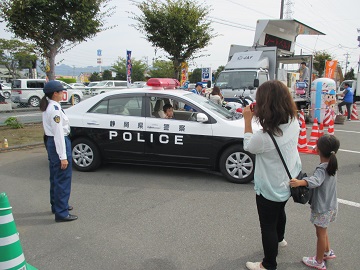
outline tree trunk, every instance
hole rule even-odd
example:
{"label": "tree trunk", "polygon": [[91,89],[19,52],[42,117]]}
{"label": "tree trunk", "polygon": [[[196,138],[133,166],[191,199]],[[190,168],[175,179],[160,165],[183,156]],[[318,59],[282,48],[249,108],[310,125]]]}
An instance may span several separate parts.
{"label": "tree trunk", "polygon": [[49,70],[46,71],[46,75],[47,75],[49,81],[51,80],[55,80],[55,60],[57,52],[57,49],[55,48],[51,48],[49,55],[48,53],[48,58]]}

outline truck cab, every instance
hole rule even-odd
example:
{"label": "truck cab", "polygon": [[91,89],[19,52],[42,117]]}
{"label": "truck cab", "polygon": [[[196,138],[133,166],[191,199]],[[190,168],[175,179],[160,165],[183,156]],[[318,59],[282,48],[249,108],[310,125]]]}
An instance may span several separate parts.
{"label": "truck cab", "polygon": [[[358,86],[360,83],[360,73],[358,73],[355,80],[344,80],[340,85],[338,88],[337,93],[342,93],[345,89],[344,84],[347,83],[349,84],[350,88],[352,88],[354,95],[354,102],[360,101],[360,91],[358,91]],[[339,99],[342,99],[341,95],[340,97],[339,95]]]}

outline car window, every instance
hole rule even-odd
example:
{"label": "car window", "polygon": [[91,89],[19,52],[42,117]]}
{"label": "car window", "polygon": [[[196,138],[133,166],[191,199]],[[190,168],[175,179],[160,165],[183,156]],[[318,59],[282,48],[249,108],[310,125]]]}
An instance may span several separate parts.
{"label": "car window", "polygon": [[27,88],[44,88],[45,82],[43,81],[27,81]]}
{"label": "car window", "polygon": [[115,82],[115,86],[124,87],[128,86],[127,85],[127,82]]}
{"label": "car window", "polygon": [[165,104],[171,104],[173,108],[173,114],[174,120],[193,121],[195,121],[194,115],[193,113],[197,111],[195,110],[190,110],[192,109],[188,102],[176,97],[167,97],[149,96],[148,101],[150,105],[150,114],[152,118],[159,118],[166,119],[166,116],[164,111],[163,108]]}
{"label": "car window", "polygon": [[143,104],[141,96],[135,96],[131,97],[126,96],[128,97],[120,97],[109,99],[104,100],[95,105],[94,107],[89,110],[90,113],[111,114],[116,115],[139,116],[141,116]]}

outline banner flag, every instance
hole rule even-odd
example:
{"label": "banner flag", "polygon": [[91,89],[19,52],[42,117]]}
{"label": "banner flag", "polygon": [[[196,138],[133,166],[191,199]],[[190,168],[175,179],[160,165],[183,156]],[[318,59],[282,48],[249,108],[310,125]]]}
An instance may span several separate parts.
{"label": "banner flag", "polygon": [[185,83],[188,81],[188,64],[186,62],[182,62],[181,65],[181,78],[180,85],[181,87],[185,87]]}
{"label": "banner flag", "polygon": [[336,60],[327,60],[325,66],[325,77],[328,78],[334,79],[338,61]]}
{"label": "banner flag", "polygon": [[126,63],[127,69],[127,87],[130,88],[131,86],[131,82],[132,68],[131,55],[131,51],[128,51],[127,49],[127,59]]}

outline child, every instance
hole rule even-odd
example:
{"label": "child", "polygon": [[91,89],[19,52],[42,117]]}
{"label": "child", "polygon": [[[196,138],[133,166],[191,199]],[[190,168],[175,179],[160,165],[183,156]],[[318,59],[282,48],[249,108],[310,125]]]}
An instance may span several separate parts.
{"label": "child", "polygon": [[173,119],[174,117],[173,112],[174,114],[173,110],[173,106],[170,104],[168,103],[163,106],[163,110],[165,114],[165,118],[169,119]]}
{"label": "child", "polygon": [[324,270],[326,270],[325,260],[337,258],[330,247],[327,230],[327,228],[330,222],[335,221],[338,209],[337,196],[337,191],[336,187],[337,179],[336,171],[338,170],[338,165],[336,155],[340,145],[339,139],[332,135],[324,135],[317,141],[317,151],[320,157],[320,163],[316,168],[313,176],[307,177],[302,180],[294,179],[290,180],[290,187],[307,186],[312,189],[311,204],[311,216],[310,221],[315,225],[317,238],[317,249],[316,256],[312,257],[303,257],[302,261],[306,265],[313,268]]}

